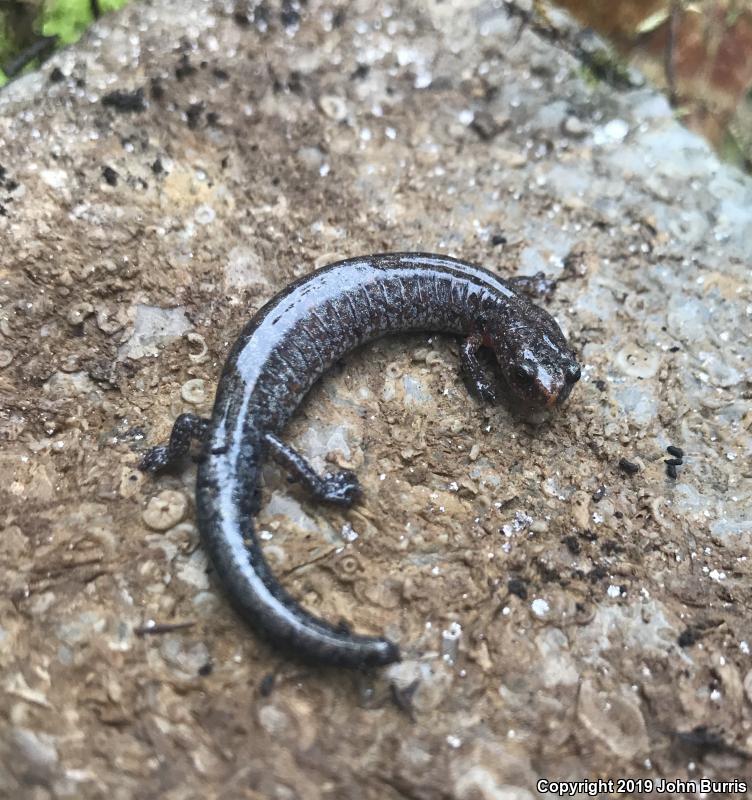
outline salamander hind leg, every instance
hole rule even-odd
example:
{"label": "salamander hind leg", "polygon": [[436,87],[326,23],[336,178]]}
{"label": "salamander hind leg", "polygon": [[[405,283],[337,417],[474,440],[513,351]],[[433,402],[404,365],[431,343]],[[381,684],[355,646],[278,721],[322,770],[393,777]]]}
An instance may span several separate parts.
{"label": "salamander hind leg", "polygon": [[484,369],[477,357],[477,353],[483,342],[483,336],[478,332],[474,332],[468,336],[462,344],[460,352],[460,362],[463,373],[473,389],[481,399],[493,403],[497,402],[497,397],[494,378]]}
{"label": "salamander hind leg", "polygon": [[192,439],[203,441],[208,430],[209,420],[187,412],[177,417],[173,426],[168,444],[151,448],[146,452],[139,463],[139,467],[142,471],[155,473],[175,467],[188,452]]}
{"label": "salamander hind leg", "polygon": [[265,441],[274,457],[288,472],[291,476],[304,484],[316,499],[346,507],[350,507],[361,493],[361,489],[356,475],[351,470],[342,470],[335,473],[319,476],[306,460],[294,449],[280,440],[277,436],[268,432],[264,437]]}

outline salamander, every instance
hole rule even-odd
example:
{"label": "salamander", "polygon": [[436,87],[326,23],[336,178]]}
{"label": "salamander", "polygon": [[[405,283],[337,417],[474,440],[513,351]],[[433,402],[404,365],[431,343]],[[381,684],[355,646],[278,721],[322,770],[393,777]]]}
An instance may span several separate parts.
{"label": "salamander", "polygon": [[344,625],[334,626],[304,610],[274,578],[254,533],[253,519],[259,509],[261,468],[264,457],[272,456],[317,499],[346,507],[360,496],[358,478],[348,469],[320,476],[282,437],[286,424],[312,385],[336,361],[357,346],[386,334],[413,331],[442,332],[464,336],[459,359],[469,384],[484,401],[496,402],[499,380],[483,367],[477,353],[482,346],[491,349],[509,394],[525,406],[561,406],[580,377],[580,366],[554,317],[522,295],[536,282],[523,277],[504,280],[488,270],[454,258],[422,253],[394,253],[356,257],[323,267],[290,284],[261,308],[242,331],[229,354],[219,382],[211,419],[183,413],[175,422],[168,445],[151,448],[140,461],[142,470],[156,472],[176,465],[188,452],[192,438],[203,442],[197,471],[196,504],[201,538],[219,581],[240,615],[273,644],[310,662],[356,668],[384,665],[401,659],[398,645],[388,639],[351,633]]}

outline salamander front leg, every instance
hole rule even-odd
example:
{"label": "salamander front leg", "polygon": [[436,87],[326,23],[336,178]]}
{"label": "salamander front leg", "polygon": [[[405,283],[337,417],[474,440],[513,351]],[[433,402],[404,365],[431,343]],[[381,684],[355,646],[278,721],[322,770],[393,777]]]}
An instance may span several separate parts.
{"label": "salamander front leg", "polygon": [[170,468],[175,467],[188,452],[193,439],[204,441],[209,425],[209,420],[187,412],[177,417],[173,426],[168,444],[164,446],[157,446],[148,450],[142,458],[139,464],[140,470],[155,473]]}
{"label": "salamander front leg", "polygon": [[477,358],[477,353],[483,342],[483,336],[477,331],[468,336],[462,344],[460,352],[460,363],[463,372],[473,389],[481,399],[494,403],[497,401],[497,397],[494,378],[490,377]]}
{"label": "salamander front leg", "polygon": [[264,438],[274,458],[287,470],[290,475],[305,485],[316,499],[346,507],[351,506],[361,491],[359,483],[354,473],[349,470],[342,470],[332,474],[327,474],[322,477],[317,474],[304,457],[273,434],[267,433]]}
{"label": "salamander front leg", "polygon": [[538,272],[534,275],[530,276],[526,275],[515,276],[506,280],[511,287],[515,291],[526,296],[531,299],[544,299],[550,297],[553,293],[556,286],[556,280],[550,279],[542,272]]}

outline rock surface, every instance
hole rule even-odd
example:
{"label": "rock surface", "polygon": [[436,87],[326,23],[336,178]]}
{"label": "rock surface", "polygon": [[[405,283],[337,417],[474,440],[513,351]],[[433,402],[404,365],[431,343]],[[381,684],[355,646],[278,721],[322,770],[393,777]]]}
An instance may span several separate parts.
{"label": "rock surface", "polygon": [[[242,5],[162,1],[134,5],[96,25],[83,41],[0,94],[0,379],[4,529],[0,541],[0,795],[18,798],[512,798],[535,797],[537,780],[612,777],[749,778],[752,747],[752,621],[751,322],[752,182],[718,162],[705,143],[676,124],[664,99],[646,88],[621,91],[583,81],[576,60],[490,2],[323,3]],[[271,563],[306,608],[400,640],[407,660],[377,675],[304,668],[259,643],[227,607],[196,539],[191,471],[154,480],[136,471],[140,451],[164,439],[177,412],[207,412],[227,348],[250,313],[290,280],[341,256],[398,249],[440,251],[475,260],[505,275],[542,269],[561,280],[549,305],[583,358],[584,374],[564,414],[535,424],[469,399],[457,372],[457,343],[439,335],[387,339],[352,355],[317,386],[288,433],[322,468],[330,461],[358,470],[366,500],[348,513],[316,506],[270,466],[259,528]],[[673,443],[686,453],[675,480],[666,475],[665,448]],[[640,467],[633,475],[618,467],[622,458]]]}

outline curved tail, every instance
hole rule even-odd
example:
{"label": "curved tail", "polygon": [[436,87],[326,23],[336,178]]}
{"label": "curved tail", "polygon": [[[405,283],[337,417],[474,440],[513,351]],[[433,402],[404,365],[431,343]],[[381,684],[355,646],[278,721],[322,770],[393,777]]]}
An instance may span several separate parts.
{"label": "curved tail", "polygon": [[[276,580],[265,559],[254,531],[253,518],[257,509],[257,480],[260,470],[261,447],[256,447],[253,452],[211,453],[200,463],[197,486],[198,520],[203,542],[215,568],[218,580],[235,608],[250,625],[273,644],[308,662],[354,668],[385,665],[400,660],[400,651],[396,644],[384,638],[356,635],[340,627],[336,627],[304,610]],[[243,463],[231,464],[237,458]]]}

